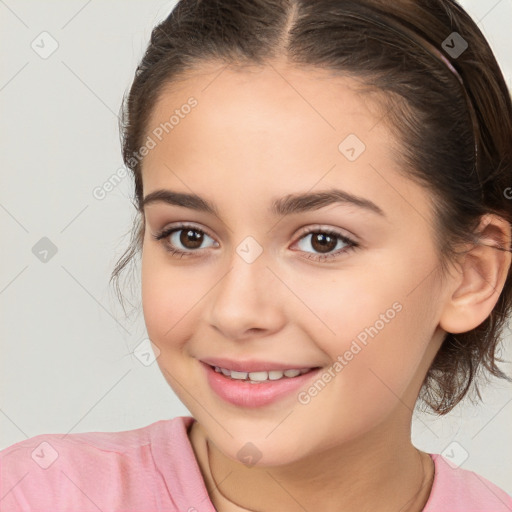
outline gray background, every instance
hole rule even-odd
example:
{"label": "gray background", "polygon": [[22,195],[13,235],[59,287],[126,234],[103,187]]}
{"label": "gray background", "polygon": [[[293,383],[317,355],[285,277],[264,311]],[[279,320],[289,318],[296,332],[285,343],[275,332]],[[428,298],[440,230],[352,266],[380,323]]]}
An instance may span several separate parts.
{"label": "gray background", "polygon": [[[100,201],[92,193],[122,167],[117,120],[122,94],[128,88],[153,26],[169,13],[175,1],[149,0],[30,1],[0,0],[0,32],[2,55],[0,74],[0,118],[1,150],[0,224],[2,232],[0,283],[1,332],[0,403],[0,449],[37,434],[100,431],[119,431],[142,427],[160,419],[190,414],[166,383],[156,364],[144,365],[133,351],[146,337],[141,310],[136,308],[126,319],[107,281],[115,261],[127,244],[134,212],[131,202],[132,184],[126,177]],[[483,391],[484,404],[474,408],[467,401],[443,419],[423,414],[414,415],[413,440],[417,447],[429,452],[448,454],[463,468],[474,470],[512,494],[512,445],[510,437],[512,422],[512,386],[498,380]],[[510,85],[512,74],[512,0],[475,0],[462,2],[483,30],[495,52]],[[502,356],[512,360],[512,341],[508,334]],[[512,375],[512,363],[502,367]],[[59,47],[47,57],[54,44]]]}

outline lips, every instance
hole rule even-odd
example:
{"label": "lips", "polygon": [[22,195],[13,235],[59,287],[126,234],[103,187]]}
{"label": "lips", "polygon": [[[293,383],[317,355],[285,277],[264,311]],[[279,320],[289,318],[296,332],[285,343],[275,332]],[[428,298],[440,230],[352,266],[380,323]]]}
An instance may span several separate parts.
{"label": "lips", "polygon": [[[204,361],[200,361],[200,365],[207,382],[211,390],[222,400],[238,407],[249,408],[263,407],[285,399],[292,400],[294,394],[300,391],[300,389],[308,385],[322,371],[319,367],[313,370],[291,378],[286,377],[276,380],[267,380],[263,382],[255,382],[230,378],[216,371],[214,367]],[[259,368],[266,362],[257,362]],[[277,363],[271,363],[276,367]]]}
{"label": "lips", "polygon": [[302,370],[317,368],[318,366],[294,362],[274,362],[254,359],[240,360],[242,359],[235,360],[224,358],[205,358],[200,360],[212,367],[218,366],[217,367],[240,372],[257,372],[277,370],[282,371],[293,369]]}

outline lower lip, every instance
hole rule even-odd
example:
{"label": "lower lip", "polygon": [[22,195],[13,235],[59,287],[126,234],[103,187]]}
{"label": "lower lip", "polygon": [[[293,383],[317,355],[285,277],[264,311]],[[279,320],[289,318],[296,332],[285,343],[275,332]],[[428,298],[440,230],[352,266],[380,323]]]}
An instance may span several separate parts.
{"label": "lower lip", "polygon": [[293,378],[285,377],[279,380],[254,383],[246,381],[232,379],[224,375],[205,363],[201,362],[201,364],[205,369],[208,382],[212,389],[220,397],[226,401],[237,406],[253,408],[267,405],[275,402],[297,391],[316,375],[321,371],[321,367]]}

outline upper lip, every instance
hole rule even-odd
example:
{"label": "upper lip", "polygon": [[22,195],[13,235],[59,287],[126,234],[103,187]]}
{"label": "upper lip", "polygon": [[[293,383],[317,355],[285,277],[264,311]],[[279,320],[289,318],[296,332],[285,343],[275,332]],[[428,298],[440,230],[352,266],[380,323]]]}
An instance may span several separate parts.
{"label": "upper lip", "polygon": [[266,371],[279,370],[283,371],[289,369],[306,369],[315,368],[315,366],[305,365],[298,363],[285,363],[265,361],[253,359],[247,360],[233,360],[225,358],[206,358],[201,360],[201,361],[211,366],[215,366],[235,371],[244,372]]}

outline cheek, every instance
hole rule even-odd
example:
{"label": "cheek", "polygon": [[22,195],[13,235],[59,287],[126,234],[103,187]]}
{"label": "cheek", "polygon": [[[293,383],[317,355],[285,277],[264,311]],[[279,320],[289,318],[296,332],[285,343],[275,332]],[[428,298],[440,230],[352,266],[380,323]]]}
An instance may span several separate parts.
{"label": "cheek", "polygon": [[186,322],[179,322],[193,307],[194,303],[197,303],[197,291],[191,283],[188,274],[178,267],[172,267],[158,251],[145,248],[142,255],[141,276],[141,283],[142,303],[144,318],[149,337],[161,350],[172,344],[173,340],[182,339],[184,334],[182,330]]}
{"label": "cheek", "polygon": [[323,340],[322,344],[330,355],[340,354],[349,349],[350,341],[357,338],[362,344],[376,332],[388,330],[388,326],[397,320],[402,309],[403,300],[402,283],[389,274],[382,274],[378,266],[366,261],[365,264],[349,265],[323,274],[319,272],[301,273],[300,279],[292,275],[284,276],[285,282],[293,282],[293,292],[300,300],[291,295],[289,299],[290,304],[295,304],[293,314],[294,318],[309,335],[311,339],[318,341]]}
{"label": "cheek", "polygon": [[[303,413],[308,418],[323,417],[326,425],[336,425],[336,434],[344,438],[350,438],[368,430],[380,423],[394,411],[406,413],[413,408],[416,396],[410,399],[412,395],[409,390],[415,388],[422,378],[418,368],[424,358],[427,345],[427,335],[422,339],[414,335],[416,331],[421,331],[422,327],[417,322],[417,316],[411,313],[411,306],[395,303],[396,309],[390,308],[387,314],[388,324],[383,320],[375,321],[375,313],[386,313],[386,308],[382,309],[373,304],[374,309],[361,313],[357,321],[353,318],[345,317],[345,329],[334,339],[328,342],[324,339],[322,347],[333,362],[324,373],[300,398],[304,408]],[[326,426],[325,436],[333,435]]]}
{"label": "cheek", "polygon": [[334,387],[338,396],[348,407],[362,413],[369,408],[374,410],[390,408],[406,390],[416,376],[419,367],[424,361],[427,349],[436,326],[435,308],[431,305],[436,295],[431,280],[427,279],[418,287],[418,262],[404,259],[400,262],[395,254],[387,259],[383,257],[366,267],[365,271],[360,268],[345,269],[334,279],[330,276],[301,279],[300,285],[294,289],[298,296],[307,298],[307,307],[316,314],[302,315],[301,327],[331,359]]}

